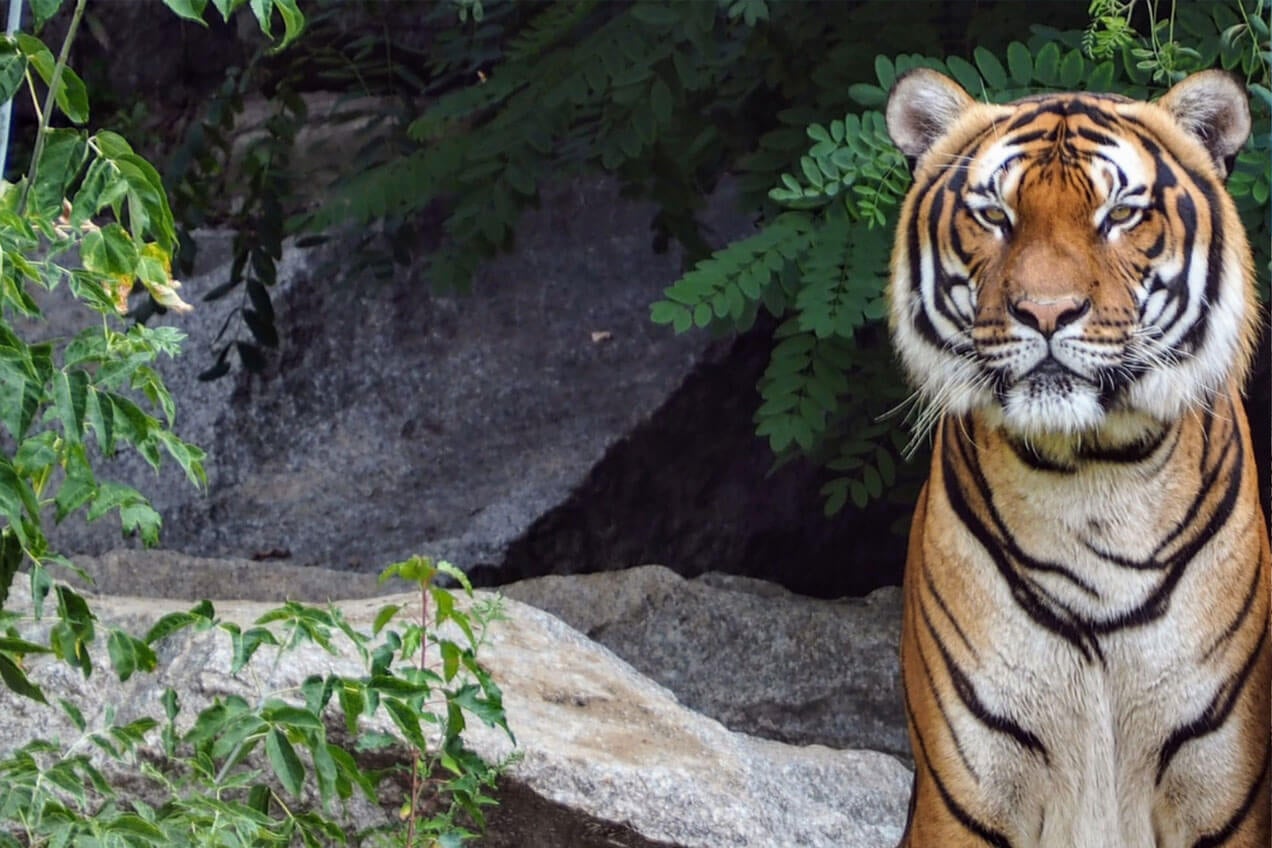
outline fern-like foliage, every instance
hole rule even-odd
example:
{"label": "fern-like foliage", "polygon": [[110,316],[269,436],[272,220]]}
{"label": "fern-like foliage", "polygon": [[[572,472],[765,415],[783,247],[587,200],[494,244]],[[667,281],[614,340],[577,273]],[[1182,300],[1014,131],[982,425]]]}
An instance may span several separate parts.
{"label": "fern-like foliage", "polygon": [[[769,367],[759,385],[762,402],[756,414],[757,429],[780,458],[797,451],[822,457],[836,475],[823,488],[829,513],[851,501],[859,508],[894,486],[897,454],[921,446],[925,421],[919,416],[920,433],[908,439],[885,415],[906,402],[899,377],[891,370],[883,323],[890,233],[898,203],[910,184],[904,161],[888,139],[881,108],[896,77],[916,67],[934,68],[956,79],[966,90],[991,102],[1004,102],[1039,92],[1067,90],[1115,91],[1134,98],[1149,98],[1189,71],[1216,64],[1244,74],[1249,82],[1257,126],[1268,126],[1268,29],[1262,16],[1244,14],[1240,3],[1186,7],[1177,23],[1200,47],[1172,51],[1138,38],[1129,27],[1129,3],[1106,3],[1088,32],[1039,30],[1027,42],[1010,42],[1000,55],[978,46],[969,57],[877,56],[874,66],[875,81],[852,84],[847,91],[859,108],[827,123],[809,122],[804,132],[810,145],[796,159],[797,168],[781,173],[767,198],[786,209],[757,234],[702,261],[651,307],[651,319],[682,331],[691,326],[749,326],[735,316],[750,316],[762,305],[782,320]],[[1267,290],[1269,214],[1269,136],[1258,132],[1240,156],[1229,185],[1259,251],[1262,288]]]}
{"label": "fern-like foliage", "polygon": [[[406,156],[351,176],[336,188],[333,200],[309,219],[306,226],[321,229],[346,219],[366,223],[419,211],[439,200],[448,200],[444,243],[431,259],[431,281],[444,288],[465,288],[477,263],[512,244],[518,214],[536,200],[540,183],[594,166],[615,173],[637,193],[683,201],[663,184],[690,185],[697,165],[717,152],[719,133],[690,104],[746,95],[731,82],[743,42],[718,38],[716,8],[702,3],[670,4],[651,2],[618,5],[581,0],[549,5],[517,27],[493,65],[429,106],[408,127],[408,136],[419,147]],[[704,253],[705,245],[691,216],[679,215],[669,202],[661,219],[670,234]]]}

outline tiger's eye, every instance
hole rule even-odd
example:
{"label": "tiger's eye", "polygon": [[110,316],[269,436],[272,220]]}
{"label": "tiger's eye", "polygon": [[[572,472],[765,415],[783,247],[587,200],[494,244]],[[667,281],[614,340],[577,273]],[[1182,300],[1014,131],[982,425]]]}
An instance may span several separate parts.
{"label": "tiger's eye", "polygon": [[1001,207],[987,207],[979,211],[982,217],[987,222],[993,225],[1002,225],[1008,223],[1008,215]]}
{"label": "tiger's eye", "polygon": [[1115,224],[1123,223],[1131,219],[1136,211],[1134,207],[1124,204],[1120,204],[1115,206],[1107,213],[1106,220]]}

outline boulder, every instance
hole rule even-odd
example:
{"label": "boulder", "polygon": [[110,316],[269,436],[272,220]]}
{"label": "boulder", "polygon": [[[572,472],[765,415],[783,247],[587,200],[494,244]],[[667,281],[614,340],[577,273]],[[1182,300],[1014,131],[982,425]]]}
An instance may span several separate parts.
{"label": "boulder", "polygon": [[898,657],[902,597],[899,587],[882,588],[863,599],[824,601],[797,596],[775,585],[751,579],[711,573],[690,581],[661,566],[645,566],[606,574],[540,577],[507,585],[501,590],[510,597],[551,612],[674,692],[686,706],[715,718],[733,730],[795,744],[818,743],[838,748],[868,748],[909,756]]}
{"label": "boulder", "polygon": [[[884,587],[865,597],[826,601],[803,597],[763,581],[714,573],[687,580],[666,567],[651,565],[594,574],[533,578],[500,587],[503,595],[551,613],[673,692],[683,704],[739,732],[793,744],[820,744],[835,748],[869,748],[909,759],[898,659],[901,595],[897,587]],[[230,586],[239,597],[263,601],[302,600],[319,603],[340,598],[367,598],[406,588],[399,582],[382,585],[373,575],[248,560],[198,558],[163,550],[116,551],[97,557],[79,557],[76,563],[94,577],[96,591],[121,595],[153,595],[190,601],[225,594]]]}
{"label": "boulder", "polygon": [[[910,760],[898,664],[901,596],[897,587],[885,587],[865,598],[825,601],[802,597],[763,581],[712,573],[688,581],[666,567],[652,565],[588,575],[550,576],[516,582],[500,588],[505,596],[546,611],[603,646],[675,695],[684,705],[742,733],[792,744],[880,750]],[[318,603],[339,598],[366,598],[406,588],[402,583],[380,584],[374,576],[287,564],[191,557],[168,551],[114,551],[99,557],[78,557],[77,564],[94,576],[97,591],[118,595],[151,595],[190,601],[231,593],[258,601],[301,600]]]}
{"label": "boulder", "polygon": [[[208,492],[196,492],[174,466],[157,477],[137,457],[125,457],[103,471],[148,493],[165,520],[164,546],[202,556],[274,559],[375,572],[389,562],[422,551],[468,565],[501,562],[503,548],[570,494],[611,445],[663,403],[712,344],[703,334],[678,336],[649,322],[648,306],[678,274],[678,256],[652,254],[647,230],[653,206],[618,200],[613,183],[595,180],[564,185],[522,220],[516,256],[494,260],[481,271],[470,295],[437,295],[417,276],[379,283],[333,261],[352,252],[352,240],[338,238],[318,249],[285,251],[274,296],[282,345],[262,376],[239,372],[207,384],[194,377],[211,363],[215,341],[227,319],[233,337],[238,297],[201,304],[201,296],[228,278],[232,235],[207,231],[200,236],[201,271],[185,283],[183,294],[199,308],[188,318],[163,317],[190,335],[184,360],[160,367],[177,401],[179,434],[208,450]],[[118,528],[68,521],[53,542],[68,554],[98,554],[120,545]],[[72,332],[85,310],[51,311],[51,332]]]}
{"label": "boulder", "polygon": [[[672,694],[552,615],[508,599],[508,620],[495,626],[480,657],[504,690],[505,706],[522,756],[508,771],[485,845],[514,848],[702,846],[712,848],[789,844],[811,848],[892,846],[900,836],[909,788],[909,771],[893,757],[872,751],[837,751],[821,746],[793,746],[736,733],[678,703]],[[185,714],[192,716],[215,696],[248,693],[248,675],[259,675],[273,691],[295,685],[312,673],[357,669],[357,659],[303,647],[277,667],[262,653],[240,677],[229,676],[230,645],[222,633],[181,633],[161,645],[162,671],[120,684],[102,667],[87,681],[47,658],[31,661],[31,673],[54,697],[70,697],[80,704],[91,727],[102,721],[106,705],[113,705],[122,721],[156,710],[164,686],[180,691]],[[39,732],[70,737],[73,731],[56,710],[0,693],[0,748],[11,750]],[[99,595],[91,601],[100,619],[138,631],[165,612],[185,608],[178,602]],[[501,759],[513,750],[503,733],[475,726],[468,736],[471,746],[486,759]],[[355,627],[367,628],[383,603],[416,604],[410,594],[341,604]],[[247,624],[270,607],[256,602],[219,602],[216,609],[222,618]],[[393,811],[369,809],[360,811],[362,825],[388,820]],[[21,609],[23,590],[18,587],[8,609]]]}

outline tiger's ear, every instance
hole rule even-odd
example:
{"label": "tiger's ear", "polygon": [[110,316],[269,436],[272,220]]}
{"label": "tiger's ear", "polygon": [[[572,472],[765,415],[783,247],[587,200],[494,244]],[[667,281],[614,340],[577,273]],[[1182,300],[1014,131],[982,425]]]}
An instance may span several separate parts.
{"label": "tiger's ear", "polygon": [[886,121],[889,134],[893,141],[912,163],[923,155],[950,127],[961,114],[976,102],[959,85],[947,77],[933,70],[921,68],[910,71],[896,80],[890,93],[886,109]]}
{"label": "tiger's ear", "polygon": [[1251,125],[1248,97],[1240,83],[1227,72],[1216,70],[1208,70],[1192,74],[1171,88],[1158,102],[1185,130],[1202,142],[1210,154],[1223,178],[1230,172],[1236,154],[1249,136]]}

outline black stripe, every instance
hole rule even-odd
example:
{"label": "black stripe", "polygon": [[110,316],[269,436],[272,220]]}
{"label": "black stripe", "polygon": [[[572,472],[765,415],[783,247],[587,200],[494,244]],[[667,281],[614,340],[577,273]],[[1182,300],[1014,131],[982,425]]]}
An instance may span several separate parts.
{"label": "black stripe", "polygon": [[1078,455],[1081,459],[1116,464],[1137,464],[1151,456],[1163,443],[1169,431],[1167,428],[1154,434],[1150,434],[1139,440],[1117,447],[1101,447],[1097,445],[1083,445],[1079,447]]}
{"label": "black stripe", "polygon": [[1015,146],[1019,146],[1050,137],[1054,135],[1053,131],[1034,130],[1036,131],[1022,132],[1005,140],[1005,143]]}
{"label": "black stripe", "polygon": [[1253,650],[1237,673],[1225,680],[1201,714],[1186,724],[1179,727],[1168,736],[1159,753],[1156,784],[1160,785],[1171,762],[1185,744],[1213,733],[1220,729],[1229,719],[1238,700],[1253,676],[1254,668],[1263,655],[1267,640],[1267,628],[1261,628],[1259,638]]}
{"label": "black stripe", "polygon": [[934,675],[916,634],[913,638],[915,642],[915,652],[919,660],[927,685],[942,721],[948,732],[950,738],[954,745],[959,758],[967,772],[979,783],[980,776],[968,758],[962,744],[961,740],[941,699]]}
{"label": "black stripe", "polygon": [[1264,795],[1262,789],[1269,779],[1270,765],[1272,765],[1272,745],[1265,744],[1263,763],[1261,772],[1249,789],[1242,804],[1220,830],[1202,837],[1195,842],[1192,848],[1219,848],[1232,837],[1254,809],[1256,803],[1260,803]]}
{"label": "black stripe", "polygon": [[1050,765],[1050,755],[1039,737],[1011,719],[990,710],[979,697],[974,685],[954,660],[944,645],[924,607],[919,604],[922,618],[938,649],[946,671],[960,700],[969,713],[987,728],[1010,737],[1024,749],[1040,754],[1045,764]]}
{"label": "black stripe", "polygon": [[[1157,559],[1168,544],[1180,535],[1184,529],[1192,530],[1191,538],[1165,560],[1165,577],[1159,586],[1139,607],[1108,620],[1090,624],[1095,632],[1103,634],[1122,629],[1142,626],[1158,619],[1167,611],[1171,595],[1198,552],[1215,537],[1229,518],[1237,502],[1243,473],[1244,455],[1239,442],[1230,436],[1223,454],[1207,474],[1184,520],[1179,523],[1150,559]],[[1200,527],[1194,526],[1197,514],[1208,495],[1212,493],[1218,477],[1226,471],[1226,485],[1208,520]],[[1211,447],[1207,438],[1206,450]]]}
{"label": "black stripe", "polygon": [[[1113,464],[1137,464],[1150,457],[1164,442],[1170,430],[1164,429],[1134,442],[1115,447],[1102,447],[1097,444],[1082,444],[1077,450],[1075,460],[1090,462],[1103,462]],[[1075,473],[1079,468],[1077,462],[1063,462],[1044,455],[1027,441],[1008,434],[1007,441],[1013,452],[1024,464],[1037,471],[1065,474]],[[1106,390],[1111,399],[1116,396],[1119,387],[1111,386]]]}
{"label": "black stripe", "polygon": [[[1012,848],[1012,844],[1005,834],[991,828],[978,820],[956,801],[935,770],[929,757],[922,735],[915,732],[914,737],[918,744],[925,770],[939,794],[946,808],[957,822],[978,838],[995,848]],[[911,704],[907,696],[906,703],[906,710],[911,726],[917,726]]]}
{"label": "black stripe", "polygon": [[1024,440],[1009,435],[1007,443],[1020,461],[1035,471],[1061,474],[1074,474],[1078,469],[1076,464],[1059,462],[1042,454],[1031,444]]}
{"label": "black stripe", "polygon": [[1105,129],[1120,130],[1118,116],[1108,110],[1109,100],[1102,98],[1090,97],[1086,99],[1072,99],[1067,102],[1066,115],[1082,115],[1098,126]]}
{"label": "black stripe", "polygon": [[1041,114],[1057,114],[1059,111],[1055,103],[1045,103],[1039,105],[1037,108],[1020,113],[1014,119],[1006,128],[1006,133],[1014,132],[1027,126],[1038,118]]}
{"label": "black stripe", "polygon": [[1166,241],[1165,238],[1165,229],[1158,234],[1157,240],[1144,251],[1145,258],[1151,261],[1160,257],[1164,250]]}
{"label": "black stripe", "polygon": [[[975,458],[967,452],[968,444],[960,442],[960,446],[964,465],[977,488],[986,514],[991,518],[998,533],[998,542],[1013,561],[1023,568],[1033,572],[1054,574],[1065,579],[1091,597],[1098,597],[1098,593],[1092,585],[1078,576],[1074,571],[1058,563],[1038,559],[1027,554],[1016,544],[1014,535],[993,504],[993,494],[987,480],[984,477]],[[964,427],[969,430],[975,427],[969,419],[964,422]]]}
{"label": "black stripe", "polygon": [[[1258,594],[1258,590],[1261,584],[1261,569],[1257,568],[1252,571],[1252,580],[1236,616],[1227,628],[1215,639],[1202,658],[1203,662],[1208,662],[1215,652],[1231,640],[1241,629],[1254,607],[1254,602]],[[1262,513],[1258,512],[1256,520],[1262,521]]]}
{"label": "black stripe", "polygon": [[1075,134],[1080,138],[1105,147],[1115,147],[1117,143],[1112,136],[1083,127],[1078,127]]}
{"label": "black stripe", "polygon": [[952,626],[967,651],[974,657],[978,656],[977,652],[961,627],[958,621],[951,613],[943,597],[937,590],[932,581],[929,570],[923,568],[924,587],[934,600],[946,619]]}
{"label": "black stripe", "polygon": [[1007,559],[1005,549],[1008,543],[1005,538],[996,538],[970,504],[963,489],[958,485],[959,469],[953,464],[956,456],[962,460],[963,470],[977,485],[987,512],[993,513],[992,504],[986,498],[988,486],[973,460],[965,455],[966,446],[956,433],[972,426],[970,419],[958,423],[948,420],[943,428],[945,444],[941,452],[941,459],[947,499],[959,519],[991,558],[1009,588],[1016,603],[1039,625],[1073,645],[1089,663],[1096,656],[1103,662],[1103,653],[1090,630],[1074,621],[1072,616],[1064,617],[1046,605],[1040,596],[1037,588],[1027,583]]}

